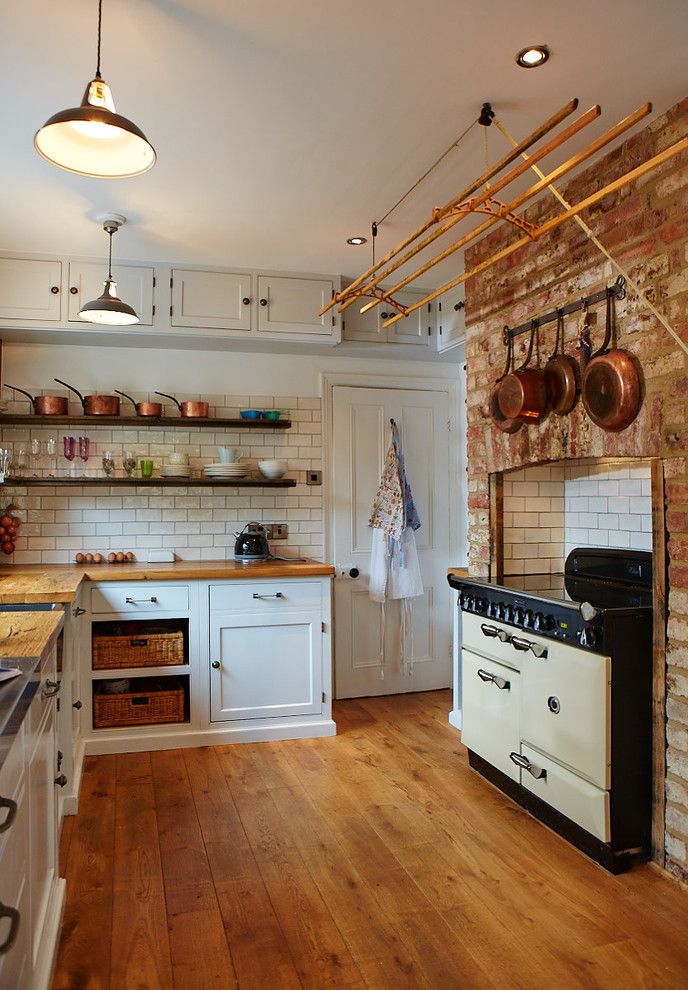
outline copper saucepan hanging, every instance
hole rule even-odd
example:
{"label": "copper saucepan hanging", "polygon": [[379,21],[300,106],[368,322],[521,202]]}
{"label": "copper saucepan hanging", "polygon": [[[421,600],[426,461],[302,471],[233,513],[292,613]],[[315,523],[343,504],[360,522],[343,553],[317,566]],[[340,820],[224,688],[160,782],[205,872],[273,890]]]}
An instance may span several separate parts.
{"label": "copper saucepan hanging", "polygon": [[144,401],[136,402],[132,397],[120,390],[113,390],[118,394],[129,400],[134,406],[137,416],[143,418],[158,418],[162,416],[163,410],[163,404],[158,402]]}
{"label": "copper saucepan hanging", "polygon": [[557,314],[557,332],[554,350],[547,362],[544,369],[544,375],[549,404],[552,412],[560,416],[568,414],[574,408],[579,392],[579,380],[580,376],[578,363],[575,358],[564,353],[564,324],[563,311],[559,310]]}
{"label": "copper saucepan hanging", "polygon": [[540,367],[528,368],[531,358],[538,325],[534,321],[531,331],[529,346],[525,360],[521,366],[507,374],[500,383],[497,398],[500,410],[505,417],[519,420],[525,423],[539,423],[548,410],[548,400],[544,372]]}
{"label": "copper saucepan hanging", "polygon": [[[585,369],[582,386],[582,397],[584,406],[591,420],[600,427],[611,432],[618,432],[626,429],[635,418],[641,405],[641,391],[639,375],[633,360],[628,353],[616,347],[616,331],[611,292],[607,291],[607,300],[605,338],[601,348],[592,356]],[[608,348],[611,340],[612,348]]]}
{"label": "copper saucepan hanging", "polygon": [[520,420],[515,420],[504,416],[499,406],[498,399],[499,386],[512,367],[513,359],[513,339],[510,334],[507,338],[507,354],[506,365],[503,373],[497,380],[490,392],[488,400],[488,408],[490,417],[494,425],[501,431],[505,433],[512,434],[518,431],[523,424]]}
{"label": "copper saucepan hanging", "polygon": [[32,396],[27,390],[13,386],[7,385],[7,387],[28,397],[31,401],[33,410],[36,415],[47,416],[66,416],[68,413],[68,400],[65,396],[46,395]]}
{"label": "copper saucepan hanging", "polygon": [[76,394],[80,400],[85,415],[90,416],[118,416],[120,409],[120,400],[118,396],[103,394],[82,395],[76,388],[59,379],[55,378],[54,380]]}

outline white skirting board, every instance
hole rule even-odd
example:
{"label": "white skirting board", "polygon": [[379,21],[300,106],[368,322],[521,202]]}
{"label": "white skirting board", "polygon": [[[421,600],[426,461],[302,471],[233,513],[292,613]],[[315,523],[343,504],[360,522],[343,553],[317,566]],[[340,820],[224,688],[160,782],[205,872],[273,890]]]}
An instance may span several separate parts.
{"label": "white skirting board", "polygon": [[460,709],[453,709],[449,712],[448,719],[449,724],[461,732],[462,726],[462,713]]}
{"label": "white skirting board", "polygon": [[66,898],[66,880],[58,877],[54,882],[47,908],[39,953],[34,972],[32,990],[49,990],[52,984],[52,980],[56,959],[60,933]]}

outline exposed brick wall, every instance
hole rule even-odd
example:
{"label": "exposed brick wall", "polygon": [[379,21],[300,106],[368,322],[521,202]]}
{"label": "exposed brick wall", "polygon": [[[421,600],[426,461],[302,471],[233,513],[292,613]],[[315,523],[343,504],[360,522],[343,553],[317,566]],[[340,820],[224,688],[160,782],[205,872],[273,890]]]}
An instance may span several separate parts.
{"label": "exposed brick wall", "polygon": [[[650,312],[632,295],[617,304],[618,343],[637,357],[644,381],[642,410],[632,426],[618,434],[606,433],[590,422],[580,403],[569,417],[550,417],[509,437],[492,426],[486,409],[489,390],[505,364],[500,332],[505,324],[513,325],[601,288],[616,277],[616,273],[573,220],[549,236],[527,246],[466,284],[470,572],[486,576],[489,565],[489,474],[530,464],[578,457],[657,456],[663,459],[665,472],[670,583],[667,663],[667,750],[666,865],[676,875],[688,882],[688,500],[687,425],[688,358]],[[688,154],[684,154],[607,198],[582,215],[604,245],[630,272],[684,340],[688,342]],[[562,191],[574,203],[688,134],[688,98],[569,183]],[[499,228],[466,253],[467,269],[521,235]],[[561,210],[546,196],[526,213],[528,220],[539,221]],[[599,346],[603,332],[604,306],[591,313],[593,345]],[[541,353],[545,359],[554,347],[554,325],[541,332]],[[572,352],[577,320],[573,316],[566,319],[567,351]],[[525,349],[526,335],[519,338],[520,351]]]}

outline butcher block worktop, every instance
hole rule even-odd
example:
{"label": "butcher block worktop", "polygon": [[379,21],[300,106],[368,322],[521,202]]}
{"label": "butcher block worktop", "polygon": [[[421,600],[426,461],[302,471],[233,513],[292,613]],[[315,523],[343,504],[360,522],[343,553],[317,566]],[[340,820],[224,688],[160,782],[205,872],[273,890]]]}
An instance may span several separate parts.
{"label": "butcher block worktop", "polygon": [[316,561],[286,561],[274,560],[243,562],[232,561],[180,561],[158,564],[140,562],[117,564],[53,565],[16,565],[0,569],[0,604],[27,603],[69,603],[74,601],[82,581],[148,581],[181,580],[212,580],[330,576],[334,574],[334,566]]}
{"label": "butcher block worktop", "polygon": [[468,578],[469,573],[467,568],[449,568],[447,573],[456,577],[461,578]]}

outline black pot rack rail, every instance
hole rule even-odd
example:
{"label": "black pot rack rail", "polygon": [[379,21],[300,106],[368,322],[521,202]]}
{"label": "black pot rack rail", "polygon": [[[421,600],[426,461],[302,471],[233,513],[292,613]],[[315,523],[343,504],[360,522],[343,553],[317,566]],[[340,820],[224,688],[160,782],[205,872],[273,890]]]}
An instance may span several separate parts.
{"label": "black pot rack rail", "polygon": [[564,306],[512,328],[505,326],[503,332],[503,338],[505,345],[514,338],[524,333],[530,333],[542,326],[555,321],[561,316],[562,317],[607,300],[608,295],[618,300],[626,297],[626,280],[623,276],[619,275],[614,283],[595,293],[581,298]]}

